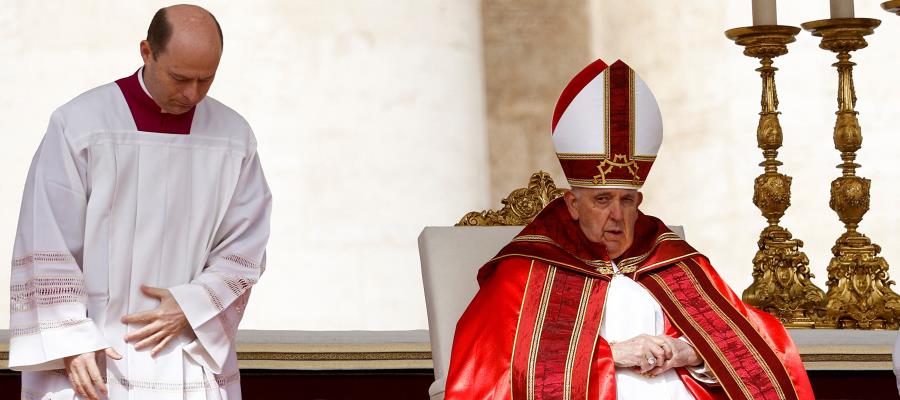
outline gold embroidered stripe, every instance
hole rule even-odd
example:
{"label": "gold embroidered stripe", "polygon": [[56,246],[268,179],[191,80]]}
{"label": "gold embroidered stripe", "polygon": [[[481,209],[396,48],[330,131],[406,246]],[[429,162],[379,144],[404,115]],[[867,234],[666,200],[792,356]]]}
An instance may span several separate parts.
{"label": "gold embroidered stripe", "polygon": [[[641,189],[641,184],[635,184],[635,180],[609,179],[609,178],[605,180],[607,186],[618,186],[635,189]],[[568,183],[573,186],[578,186],[593,187],[597,185],[593,179],[585,179],[567,178]]]}
{"label": "gold embroidered stripe", "polygon": [[593,154],[587,153],[583,154],[575,153],[557,153],[557,158],[565,160],[594,160],[601,161],[607,158],[607,154]]}
{"label": "gold embroidered stripe", "polygon": [[780,399],[784,399],[785,395],[781,387],[777,382],[775,376],[767,363],[763,359],[758,350],[748,339],[740,329],[734,323],[731,319],[727,317],[723,311],[710,297],[703,286],[701,286],[694,275],[689,271],[687,265],[680,261],[676,266],[684,270],[691,282],[698,288],[698,292],[703,298],[712,308],[715,313],[723,320],[727,323],[729,327],[733,330],[744,345],[751,353],[755,360],[762,368],[772,383]]}
{"label": "gold embroidered stripe", "polygon": [[668,232],[660,235],[655,242],[650,251],[642,255],[623,259],[619,264],[620,269],[627,273],[627,269],[636,268],[638,263],[639,264],[648,258],[659,244],[666,241],[683,240],[678,235],[672,232]]}
{"label": "gold embroidered stripe", "polygon": [[[514,338],[513,343],[511,354],[515,354],[516,349],[516,345],[518,341],[519,334],[519,330],[521,325],[521,321],[522,311],[525,306],[525,302],[527,298],[528,294],[529,285],[526,283],[524,292],[522,297],[522,301],[519,309],[520,311],[519,316],[517,320],[517,327]],[[535,260],[532,260],[529,267],[529,272],[527,277],[526,282],[530,282],[532,273],[534,266]],[[510,384],[512,389],[514,379],[513,374],[514,368],[510,368],[509,374]],[[513,400],[513,395],[515,390],[510,389],[510,400]]]}
{"label": "gold embroidered stripe", "polygon": [[568,348],[568,353],[565,366],[563,394],[563,399],[567,400],[571,398],[571,392],[573,368],[574,361],[579,341],[584,323],[585,314],[588,306],[592,288],[594,282],[594,278],[585,278],[585,282],[583,288],[575,324]]}
{"label": "gold embroidered stripe", "polygon": [[[753,397],[748,388],[744,385],[739,376],[718,346],[711,346],[714,353],[718,360],[724,365],[732,379],[736,381],[744,396],[743,398],[752,399]],[[663,279],[654,274],[650,276],[659,286],[664,291],[670,302],[676,306],[683,315],[689,316],[690,314],[682,305],[678,298],[669,288]],[[693,318],[686,318],[687,322],[703,337],[704,341],[711,343],[715,343],[711,337],[707,333]],[[675,319],[670,316],[669,320],[677,327],[679,331],[684,332]],[[729,393],[729,398],[736,398],[735,394]],[[727,390],[727,385],[722,387]]]}
{"label": "gold embroidered stripe", "polygon": [[585,393],[585,400],[589,400],[590,398],[591,389],[590,385],[592,373],[593,362],[598,342],[600,339],[600,324],[603,320],[607,303],[606,299],[608,294],[609,282],[601,282],[599,287],[601,291],[600,296],[602,300],[602,304],[599,317],[597,320],[597,325],[595,329],[595,335],[591,349],[591,354],[587,375],[587,383]]}
{"label": "gold embroidered stripe", "polygon": [[629,68],[628,71],[629,99],[629,139],[630,151],[629,155],[633,157],[635,154],[635,145],[636,141],[635,128],[636,123],[635,112],[635,100],[634,77],[634,71]]}
{"label": "gold embroidered stripe", "polygon": [[[550,244],[562,249],[562,246],[547,236],[539,235],[520,235],[513,238],[512,242],[537,242]],[[572,256],[587,264],[599,268],[603,267],[612,269],[609,261],[601,260],[589,260],[576,257]]]}
{"label": "gold embroidered stripe", "polygon": [[[605,149],[605,153],[611,156],[610,137],[610,69],[603,72],[604,80],[603,84],[604,92],[604,115],[603,138]],[[570,183],[573,180],[569,179]],[[590,182],[593,183],[592,179]]]}
{"label": "gold embroidered stripe", "polygon": [[541,336],[543,330],[546,313],[548,307],[554,279],[556,274],[556,267],[550,266],[545,281],[542,295],[537,317],[535,324],[535,330],[532,339],[528,363],[527,380],[527,400],[535,400],[535,370]]}
{"label": "gold embroidered stripe", "polygon": [[641,268],[636,271],[638,273],[651,269],[657,266],[664,265],[671,263],[677,260],[689,258],[696,255],[700,255],[700,253],[695,251],[687,254],[677,256],[670,259],[664,260],[645,266]]}
{"label": "gold embroidered stripe", "polygon": [[[557,153],[558,159],[565,160],[592,160],[601,161],[605,160],[609,158],[607,154],[585,153]],[[657,157],[653,155],[635,155],[630,157],[630,160],[651,162],[655,161]]]}
{"label": "gold embroidered stripe", "polygon": [[488,262],[496,262],[500,260],[515,257],[521,257],[544,262],[550,264],[554,264],[568,269],[582,272],[592,276],[608,276],[614,274],[612,268],[605,269],[601,267],[597,267],[593,272],[596,272],[596,274],[591,275],[590,271],[585,271],[584,268],[550,259],[523,253],[507,253],[492,259]]}

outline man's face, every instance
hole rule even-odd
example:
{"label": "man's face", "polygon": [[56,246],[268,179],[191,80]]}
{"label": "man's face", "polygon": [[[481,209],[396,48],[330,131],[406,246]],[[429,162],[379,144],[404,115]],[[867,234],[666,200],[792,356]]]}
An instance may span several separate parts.
{"label": "man's face", "polygon": [[155,101],[165,113],[180,114],[188,111],[205,97],[214,79],[221,53],[220,49],[200,48],[196,45],[180,43],[173,40],[167,45],[165,50],[153,56],[149,44],[145,41],[141,43],[141,52],[145,63],[144,72],[144,80],[148,90]]}
{"label": "man's face", "polygon": [[575,188],[565,193],[564,198],[568,209],[573,219],[577,220],[582,231],[590,241],[605,245],[610,258],[618,258],[632,245],[634,237],[634,230],[638,215],[638,207],[642,201],[642,194],[636,190],[620,189]]}

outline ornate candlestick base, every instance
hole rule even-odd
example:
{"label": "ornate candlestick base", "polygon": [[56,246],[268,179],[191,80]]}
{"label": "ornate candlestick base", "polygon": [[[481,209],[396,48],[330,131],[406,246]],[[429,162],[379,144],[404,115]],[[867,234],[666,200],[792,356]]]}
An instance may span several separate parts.
{"label": "ornate candlestick base", "polygon": [[871,180],[856,175],[856,169],[861,166],[855,162],[856,152],[861,148],[862,135],[855,109],[856,96],[852,78],[852,69],[855,63],[849,61],[851,52],[868,46],[863,36],[872,34],[881,21],[875,19],[855,18],[845,18],[814,21],[802,24],[803,28],[822,38],[820,47],[837,53],[838,62],[834,64],[838,71],[839,78],[837,118],[833,137],[836,149],[841,152],[842,163],[836,167],[842,169],[842,175],[832,182],[830,206],[845,225],[846,231],[836,242],[832,250],[834,257],[829,263],[826,299],[827,321],[840,328],[877,329],[896,329],[900,324],[900,297],[888,287],[894,283],[888,279],[888,263],[878,255],[881,249],[863,234],[857,231],[858,225],[869,208]]}
{"label": "ornate candlestick base", "polygon": [[900,16],[900,0],[891,0],[885,2],[881,4],[881,7],[885,10],[889,12],[894,13],[899,16]]}
{"label": "ornate candlestick base", "polygon": [[758,147],[763,150],[764,161],[760,164],[764,169],[764,173],[755,179],[753,202],[759,208],[769,224],[761,233],[758,243],[759,249],[753,260],[753,283],[741,294],[744,301],[777,317],[787,326],[798,327],[814,327],[824,314],[824,292],[812,284],[808,258],[800,249],[803,245],[802,240],[794,239],[788,230],[778,225],[781,218],[790,204],[790,190],[792,178],[779,172],[777,167],[783,164],[777,160],[777,152],[783,141],[782,129],[778,119],[778,102],[774,76],[773,58],[787,53],[787,44],[793,42],[800,29],[796,27],[771,25],[736,28],[726,31],[726,36],[745,48],[743,54],[760,59],[761,67],[757,69],[762,79],[762,93],[760,118],[757,133]]}
{"label": "ornate candlestick base", "polygon": [[900,297],[888,287],[894,283],[888,276],[888,264],[884,258],[877,255],[882,249],[864,235],[854,231],[844,233],[837,241],[832,250],[834,256],[828,266],[828,291],[826,295],[827,318],[838,328],[865,329],[897,329],[900,321]]}
{"label": "ornate candlestick base", "polygon": [[809,261],[805,253],[799,250],[803,245],[803,241],[793,238],[787,229],[774,225],[763,229],[758,242],[759,249],[753,259],[753,283],[742,293],[742,300],[779,318],[787,327],[828,327],[828,324],[823,325],[821,319],[825,316],[823,300],[825,293],[811,282],[812,275],[808,267]]}

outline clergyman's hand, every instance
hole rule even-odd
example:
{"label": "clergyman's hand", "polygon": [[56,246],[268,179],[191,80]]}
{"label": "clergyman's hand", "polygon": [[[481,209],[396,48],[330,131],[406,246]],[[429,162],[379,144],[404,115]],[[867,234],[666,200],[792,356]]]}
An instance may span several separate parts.
{"label": "clergyman's hand", "polygon": [[644,335],[643,334],[627,340],[611,344],[612,357],[616,367],[621,368],[627,368],[632,367],[637,369],[642,373],[649,371],[662,364],[666,363],[673,355],[672,351],[673,347],[669,342],[664,340],[659,336]]}
{"label": "clergyman's hand", "polygon": [[134,349],[139,350],[152,347],[151,356],[154,356],[164,349],[169,342],[185,331],[189,330],[189,323],[181,308],[167,289],[150,287],[142,285],[141,290],[145,295],[159,299],[160,303],[155,309],[126,315],[121,319],[124,324],[145,324],[142,328],[127,334],[123,339],[127,342],[137,342]]}
{"label": "clergyman's hand", "polygon": [[71,356],[63,358],[66,373],[69,380],[78,395],[89,400],[100,400],[97,390],[104,395],[108,395],[108,390],[98,367],[97,359],[103,356],[107,356],[119,361],[122,357],[112,348],[105,349]]}
{"label": "clergyman's hand", "polygon": [[647,373],[650,376],[656,376],[670,369],[675,368],[689,366],[695,366],[699,365],[704,361],[698,355],[693,347],[689,342],[664,335],[656,336],[665,341],[672,350],[672,355],[665,363],[661,363]]}

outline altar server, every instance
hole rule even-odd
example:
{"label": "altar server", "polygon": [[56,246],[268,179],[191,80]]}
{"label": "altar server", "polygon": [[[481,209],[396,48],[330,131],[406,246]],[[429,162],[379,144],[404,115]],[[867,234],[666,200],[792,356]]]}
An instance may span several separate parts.
{"label": "altar server", "polygon": [[86,92],[56,110],[32,162],[25,185],[11,269],[10,368],[22,371],[22,399],[239,399],[241,395],[235,349],[235,335],[252,287],[264,272],[271,199],[257,152],[257,142],[247,122],[236,112],[206,95],[212,84],[223,49],[222,31],[212,14],[196,6],[180,5],[161,9],[152,19],[146,39],[139,44],[144,64],[135,74]]}

